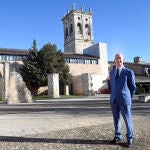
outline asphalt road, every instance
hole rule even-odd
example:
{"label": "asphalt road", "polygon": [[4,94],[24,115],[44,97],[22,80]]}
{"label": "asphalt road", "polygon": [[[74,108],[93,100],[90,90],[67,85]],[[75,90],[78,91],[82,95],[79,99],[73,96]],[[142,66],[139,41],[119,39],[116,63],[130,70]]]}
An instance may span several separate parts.
{"label": "asphalt road", "polygon": [[[87,98],[69,99],[43,100],[39,100],[29,104],[21,103],[23,104],[9,104],[11,105],[5,104],[0,104],[0,115],[9,114],[31,113],[39,113],[50,112],[76,114],[76,115],[81,113],[84,114],[102,114],[106,115],[111,113],[111,111],[109,101],[109,97],[85,97]],[[150,113],[150,102],[144,103],[140,102],[136,100],[133,100],[132,110],[134,115],[149,115]]]}

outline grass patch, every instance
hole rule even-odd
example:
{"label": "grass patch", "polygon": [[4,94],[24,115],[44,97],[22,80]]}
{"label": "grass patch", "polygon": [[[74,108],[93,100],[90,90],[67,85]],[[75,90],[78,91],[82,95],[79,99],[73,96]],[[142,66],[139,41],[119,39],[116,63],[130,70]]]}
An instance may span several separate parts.
{"label": "grass patch", "polygon": [[64,99],[77,98],[82,98],[86,96],[81,95],[67,95],[69,96],[64,95],[60,95],[60,97],[58,98],[49,98],[48,95],[44,95],[42,96],[37,96],[33,97],[33,100],[50,100],[54,99],[52,100],[59,99]]}

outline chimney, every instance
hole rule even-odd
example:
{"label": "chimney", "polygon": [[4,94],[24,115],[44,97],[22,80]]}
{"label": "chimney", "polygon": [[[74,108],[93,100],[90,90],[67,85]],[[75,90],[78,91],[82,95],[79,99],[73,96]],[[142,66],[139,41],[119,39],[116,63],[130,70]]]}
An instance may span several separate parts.
{"label": "chimney", "polygon": [[140,63],[141,61],[141,57],[137,56],[138,57],[134,57],[134,63]]}

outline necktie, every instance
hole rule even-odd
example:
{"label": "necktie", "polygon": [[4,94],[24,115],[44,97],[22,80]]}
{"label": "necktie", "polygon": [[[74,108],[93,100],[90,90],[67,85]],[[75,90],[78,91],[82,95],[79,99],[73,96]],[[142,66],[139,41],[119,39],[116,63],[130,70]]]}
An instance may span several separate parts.
{"label": "necktie", "polygon": [[116,83],[119,77],[119,69],[117,69],[116,75],[115,80],[116,78]]}

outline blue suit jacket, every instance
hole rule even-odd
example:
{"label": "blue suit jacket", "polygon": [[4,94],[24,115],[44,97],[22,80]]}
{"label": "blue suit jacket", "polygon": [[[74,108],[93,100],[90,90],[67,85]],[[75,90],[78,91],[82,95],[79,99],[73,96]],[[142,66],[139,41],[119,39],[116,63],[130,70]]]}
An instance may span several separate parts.
{"label": "blue suit jacket", "polygon": [[135,80],[135,76],[133,71],[125,67],[123,67],[120,74],[119,79],[118,77],[118,81],[117,84],[115,79],[116,73],[116,69],[113,69],[110,73],[110,84],[111,88],[110,101],[111,104],[115,103],[115,101],[120,104],[122,104],[127,105],[132,103],[132,99],[136,89]]}

